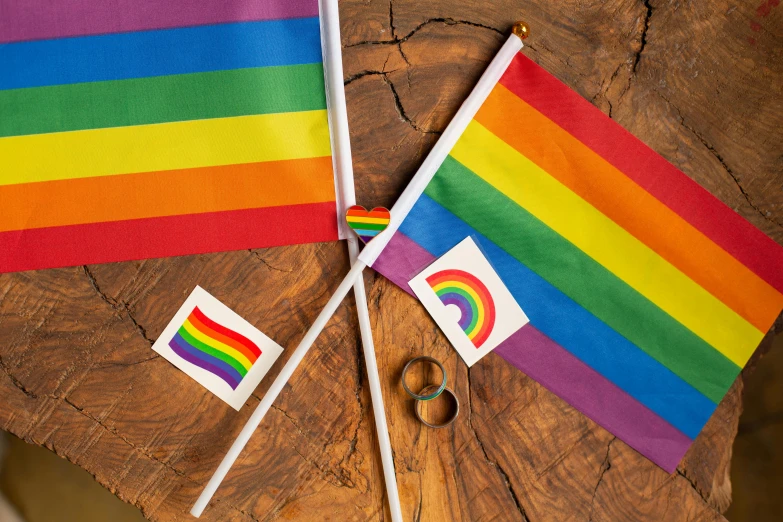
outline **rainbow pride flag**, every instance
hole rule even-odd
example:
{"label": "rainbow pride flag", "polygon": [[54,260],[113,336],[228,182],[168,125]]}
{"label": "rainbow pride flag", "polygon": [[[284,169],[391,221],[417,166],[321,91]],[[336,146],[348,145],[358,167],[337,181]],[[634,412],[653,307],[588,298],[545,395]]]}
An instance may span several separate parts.
{"label": "rainbow pride flag", "polygon": [[248,338],[208,318],[199,308],[195,307],[169,343],[172,350],[183,359],[219,377],[235,390],[261,354],[259,347]]}
{"label": "rainbow pride flag", "polygon": [[0,0],[0,247],[0,272],[333,240],[338,239],[338,212],[325,91],[318,0],[245,0],[169,2],[154,0],[53,0]]}
{"label": "rainbow pride flag", "polygon": [[476,240],[531,321],[496,349],[497,353],[666,470],[672,473],[783,308],[783,249],[580,96],[517,51],[511,39],[501,52],[509,55],[489,67],[485,92],[474,91],[454,120],[464,117],[442,155],[433,160],[431,174],[420,170],[392,212],[394,232],[387,245],[369,245],[360,258],[410,293],[407,282],[426,266],[468,236]]}

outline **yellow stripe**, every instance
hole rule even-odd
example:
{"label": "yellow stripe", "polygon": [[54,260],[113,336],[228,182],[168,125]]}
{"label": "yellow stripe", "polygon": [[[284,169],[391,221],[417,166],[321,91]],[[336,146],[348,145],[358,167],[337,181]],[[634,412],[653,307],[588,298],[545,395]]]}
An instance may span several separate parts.
{"label": "yellow stripe", "polygon": [[249,370],[253,364],[244,354],[232,347],[204,334],[193,325],[190,321],[186,319],[183,326],[188,333],[198,340],[214,348],[223,352],[237,360],[244,367]]}
{"label": "yellow stripe", "polygon": [[159,124],[10,137],[0,139],[0,185],[155,171],[329,156],[331,152],[326,110],[209,119]]}
{"label": "yellow stripe", "polygon": [[761,332],[637,239],[477,122],[472,121],[451,153],[454,158],[551,228],[741,367],[748,360],[763,336]]}
{"label": "yellow stripe", "polygon": [[468,337],[472,340],[479,331],[484,322],[485,315],[484,304],[477,293],[469,286],[463,283],[456,281],[445,281],[432,287],[436,293],[444,288],[455,287],[465,291],[467,293],[473,298],[477,306],[478,317],[477,318],[476,324],[472,332]]}
{"label": "yellow stripe", "polygon": [[360,223],[383,224],[388,224],[391,220],[387,218],[373,218],[367,217],[347,216],[346,218],[348,222],[353,223]]}

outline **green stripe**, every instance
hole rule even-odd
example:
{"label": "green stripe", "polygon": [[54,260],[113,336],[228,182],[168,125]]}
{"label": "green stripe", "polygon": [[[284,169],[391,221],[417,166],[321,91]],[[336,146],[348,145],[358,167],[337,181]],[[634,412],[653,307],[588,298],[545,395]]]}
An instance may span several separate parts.
{"label": "green stripe", "polygon": [[225,362],[230,365],[239,372],[239,373],[243,378],[247,373],[247,369],[237,360],[224,352],[221,351],[206,344],[192,336],[183,326],[177,331],[190,345]]}
{"label": "green stripe", "polygon": [[731,361],[546,225],[454,159],[449,156],[428,186],[425,193],[580,305],[718,404],[739,373],[739,368]]}
{"label": "green stripe", "polygon": [[9,136],[148,124],[247,115],[319,110],[326,109],[324,89],[323,64],[315,63],[302,65],[267,67],[100,82],[41,87],[0,91],[0,137]]}
{"label": "green stripe", "polygon": [[[471,305],[472,310],[477,311],[478,309],[477,304],[471,295],[464,290],[460,288],[454,287],[448,287],[443,289],[435,293],[440,298],[444,294],[453,292],[461,295],[467,299]],[[478,318],[478,313],[474,313],[470,323],[465,331],[468,336],[472,333],[476,326]]]}
{"label": "green stripe", "polygon": [[383,230],[387,228],[389,224],[381,224],[367,223],[359,221],[349,221],[350,228],[365,230]]}

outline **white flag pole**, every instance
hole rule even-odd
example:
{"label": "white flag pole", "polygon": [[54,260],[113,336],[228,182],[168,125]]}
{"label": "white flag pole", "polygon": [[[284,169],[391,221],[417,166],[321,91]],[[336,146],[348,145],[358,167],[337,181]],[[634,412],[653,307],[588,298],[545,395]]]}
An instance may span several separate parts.
{"label": "white flag pole", "polygon": [[[337,0],[321,0],[322,42],[324,48],[326,84],[336,182],[338,193],[338,216],[343,235],[347,239],[350,263],[355,266],[359,253],[359,243],[356,236],[347,224],[345,217],[347,209],[356,203],[350,139],[343,76],[342,51]],[[379,376],[363,276],[358,276],[353,284],[358,320],[374,415],[386,491],[392,522],[403,522],[391,444],[386,417],[381,384]]]}
{"label": "white flag pole", "polygon": [[[517,53],[523,47],[522,40],[527,37],[527,26],[518,22],[514,27],[513,33],[490,64],[471,94],[466,100],[391,211],[391,222],[389,227],[366,247],[320,313],[247,422],[191,510],[192,516],[199,517],[256,429],[312,345],[353,285],[358,281],[362,283],[357,300],[357,304],[362,295],[366,307],[366,299],[361,275],[366,266],[373,263],[432,178],[450,151]],[[327,4],[333,4],[332,8],[336,10],[336,0],[322,0],[322,9]],[[376,377],[378,367],[373,354],[372,360],[376,365]],[[360,314],[359,321],[361,330],[363,321]],[[365,327],[369,330],[369,318]],[[379,417],[376,409],[376,422]],[[379,429],[379,443],[381,437]]]}
{"label": "white flag pole", "polygon": [[[354,288],[361,337],[374,415],[388,501],[392,522],[399,522],[403,521],[390,438],[383,400],[382,390],[372,335],[367,300],[363,278],[359,276],[356,281]],[[358,260],[359,250],[357,240],[349,240],[349,253],[352,264],[365,266]]]}

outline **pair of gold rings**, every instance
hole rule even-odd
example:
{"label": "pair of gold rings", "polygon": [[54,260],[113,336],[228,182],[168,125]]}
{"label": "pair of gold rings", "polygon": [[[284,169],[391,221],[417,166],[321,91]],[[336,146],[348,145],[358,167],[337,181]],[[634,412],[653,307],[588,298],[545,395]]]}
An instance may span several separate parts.
{"label": "pair of gold rings", "polygon": [[[442,364],[434,358],[427,356],[419,356],[409,361],[405,366],[402,373],[401,381],[404,389],[415,401],[415,406],[414,410],[417,417],[424,425],[433,428],[442,428],[450,425],[455,421],[459,413],[459,402],[455,393],[447,387],[447,374]],[[423,363],[431,363],[435,365],[441,370],[442,380],[439,385],[431,384],[426,386],[418,393],[414,393],[409,387],[406,381],[406,376],[412,366]],[[454,405],[453,414],[441,423],[434,423],[430,422],[423,417],[421,409],[423,403],[434,400],[445,392],[450,398]]]}

